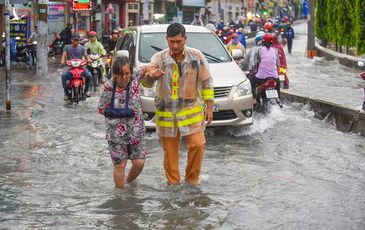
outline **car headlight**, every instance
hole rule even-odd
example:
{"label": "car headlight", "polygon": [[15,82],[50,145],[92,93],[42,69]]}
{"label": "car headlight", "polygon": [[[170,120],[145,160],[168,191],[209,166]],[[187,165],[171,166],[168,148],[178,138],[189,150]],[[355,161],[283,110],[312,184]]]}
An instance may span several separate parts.
{"label": "car headlight", "polygon": [[235,93],[235,97],[238,97],[248,95],[252,93],[251,85],[249,80],[247,80],[245,81],[238,85],[238,86]]}
{"label": "car headlight", "polygon": [[155,92],[156,88],[154,85],[152,88],[148,88],[141,85],[140,86],[140,92],[141,96],[148,97],[153,97],[155,96]]}

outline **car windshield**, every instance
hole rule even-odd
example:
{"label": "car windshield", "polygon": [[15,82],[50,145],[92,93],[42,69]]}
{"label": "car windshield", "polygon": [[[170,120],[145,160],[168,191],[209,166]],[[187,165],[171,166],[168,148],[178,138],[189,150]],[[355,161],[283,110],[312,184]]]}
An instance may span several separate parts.
{"label": "car windshield", "polygon": [[[217,37],[212,34],[208,33],[187,33],[187,46],[198,49],[204,54],[207,59],[208,63],[213,63],[230,62],[231,58],[224,47],[219,41]],[[155,53],[164,49],[168,46],[165,37],[166,37],[166,33],[142,33],[140,38],[139,57],[139,62],[150,62],[151,58]]]}

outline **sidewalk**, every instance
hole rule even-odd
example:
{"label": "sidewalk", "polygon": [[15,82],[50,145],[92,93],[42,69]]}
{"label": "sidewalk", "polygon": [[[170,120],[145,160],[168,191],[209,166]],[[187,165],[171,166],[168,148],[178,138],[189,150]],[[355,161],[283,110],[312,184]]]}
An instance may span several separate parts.
{"label": "sidewalk", "polygon": [[[1,69],[0,74],[0,127],[2,128],[5,126],[11,126],[17,123],[27,122],[31,117],[36,104],[37,97],[44,86],[50,79],[45,78],[41,78],[36,75],[36,68],[29,69],[22,65],[20,66],[11,66],[11,86],[10,90],[11,110],[9,111],[6,110],[6,88],[5,69]],[[49,63],[49,73],[55,72],[55,68]]]}

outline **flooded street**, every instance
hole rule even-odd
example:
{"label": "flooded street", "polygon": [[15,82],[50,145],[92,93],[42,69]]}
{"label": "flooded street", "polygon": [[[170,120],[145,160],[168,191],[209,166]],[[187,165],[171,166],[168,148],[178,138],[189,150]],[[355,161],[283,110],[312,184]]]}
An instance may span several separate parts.
{"label": "flooded street", "polygon": [[[330,121],[318,121],[313,113],[299,103],[285,106],[283,110],[274,110],[266,117],[256,116],[254,125],[244,128],[214,128],[207,131],[207,149],[202,172],[202,184],[196,187],[184,184],[177,186],[167,186],[162,167],[162,150],[155,132],[149,132],[147,136],[148,156],[144,170],[136,183],[129,185],[123,190],[115,190],[112,175],[112,163],[108,154],[103,117],[96,112],[98,97],[97,93],[76,107],[64,103],[59,78],[60,70],[51,72],[47,79],[35,80],[34,91],[36,95],[29,120],[23,119],[16,113],[9,115],[2,113],[0,153],[0,227],[6,229],[23,229],[27,228],[48,229],[274,229],[362,229],[365,225],[365,143],[363,137],[337,131]],[[181,174],[185,170],[186,154],[185,147],[181,154]],[[16,123],[11,116],[19,116]],[[21,84],[14,80],[14,85]]]}
{"label": "flooded street", "polygon": [[307,34],[307,23],[300,23],[294,27],[296,36],[293,42],[293,50],[292,54],[287,54],[287,46],[285,49],[288,66],[288,75],[290,83],[289,93],[290,92],[315,99],[319,99],[338,104],[355,109],[361,110],[361,106],[364,98],[364,90],[363,90],[365,83],[360,76],[360,70],[356,70],[344,66],[339,63],[338,60],[328,61],[323,57],[316,57],[313,59],[306,58]]}

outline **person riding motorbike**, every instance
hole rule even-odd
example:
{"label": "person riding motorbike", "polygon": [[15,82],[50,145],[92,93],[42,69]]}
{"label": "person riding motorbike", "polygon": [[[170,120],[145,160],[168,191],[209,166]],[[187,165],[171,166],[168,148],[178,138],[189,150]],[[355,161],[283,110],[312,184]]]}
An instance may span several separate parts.
{"label": "person riding motorbike", "polygon": [[278,69],[280,66],[280,61],[277,50],[272,47],[273,37],[271,33],[265,33],[261,38],[261,34],[256,34],[255,41],[259,44],[263,44],[257,47],[253,47],[247,55],[244,62],[243,67],[244,70],[249,70],[251,73],[249,79],[251,83],[252,91],[254,100],[253,103],[256,104],[256,99],[255,87],[265,82],[266,78],[275,78],[277,81],[276,89],[278,93],[280,99],[280,83],[278,73]]}
{"label": "person riding motorbike", "polygon": [[[91,31],[88,33],[89,39],[89,40],[85,45],[86,50],[90,50],[90,53],[93,54],[100,54],[102,58],[106,56],[106,51],[101,43],[97,41],[97,36],[96,38],[97,33],[95,31]],[[102,75],[105,75],[105,65],[103,61],[102,64]]]}
{"label": "person riding motorbike", "polygon": [[232,37],[230,42],[227,44],[227,48],[230,53],[232,54],[232,50],[235,49],[239,49],[241,50],[243,54],[245,54],[245,50],[244,46],[240,43],[238,36],[239,35],[235,33],[230,37]]}
{"label": "person riding motorbike", "polygon": [[[72,44],[70,45],[66,45],[63,52],[61,59],[60,65],[65,65],[66,61],[66,60],[77,59],[85,60],[87,57],[86,51],[85,47],[84,47],[79,44],[80,40],[80,36],[76,33],[75,32],[72,36]],[[67,101],[69,100],[70,96],[68,92],[69,87],[72,76],[72,75],[69,69],[67,69],[62,75],[62,84],[64,91],[65,97],[64,95],[64,100]],[[84,93],[86,97],[90,97],[89,87],[92,77],[90,71],[85,68],[83,74],[86,80],[85,85]]]}
{"label": "person riding motorbike", "polygon": [[31,53],[32,61],[32,65],[35,65],[36,63],[37,55],[36,57],[37,53],[37,44],[38,34],[37,25],[35,25],[34,28],[34,30],[31,35],[28,39],[27,42],[31,44]]}
{"label": "person riding motorbike", "polygon": [[108,39],[107,40],[105,44],[105,49],[107,53],[108,54],[112,53],[114,50],[119,37],[119,32],[118,30],[114,30],[112,33],[110,38]]}
{"label": "person riding motorbike", "polygon": [[279,42],[278,40],[279,32],[276,32],[273,36],[272,48],[273,47],[277,49],[280,62],[280,67],[279,72],[283,71],[283,74],[285,74],[284,86],[282,87],[286,89],[289,88],[289,80],[286,74],[287,66],[286,58],[285,53],[283,47]]}

